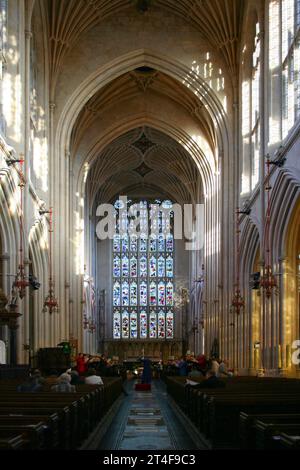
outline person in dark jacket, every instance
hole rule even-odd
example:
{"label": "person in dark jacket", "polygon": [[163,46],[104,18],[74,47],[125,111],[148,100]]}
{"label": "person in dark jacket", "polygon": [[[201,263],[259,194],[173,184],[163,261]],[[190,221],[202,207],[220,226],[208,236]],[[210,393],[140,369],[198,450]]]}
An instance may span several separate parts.
{"label": "person in dark jacket", "polygon": [[143,364],[142,383],[145,384],[150,384],[152,380],[152,373],[151,366],[151,362],[149,359],[145,358],[142,359]]}
{"label": "person in dark jacket", "polygon": [[211,370],[207,372],[206,379],[199,383],[200,384],[192,385],[188,385],[193,388],[198,389],[210,389],[223,388],[225,387],[225,383],[217,377],[215,372]]}
{"label": "person in dark jacket", "polygon": [[39,381],[37,376],[33,375],[34,376],[30,376],[26,382],[18,386],[17,389],[18,392],[23,392],[36,393],[42,391],[42,385]]}
{"label": "person in dark jacket", "polygon": [[178,363],[179,375],[183,377],[188,375],[188,364],[185,357],[182,357]]}

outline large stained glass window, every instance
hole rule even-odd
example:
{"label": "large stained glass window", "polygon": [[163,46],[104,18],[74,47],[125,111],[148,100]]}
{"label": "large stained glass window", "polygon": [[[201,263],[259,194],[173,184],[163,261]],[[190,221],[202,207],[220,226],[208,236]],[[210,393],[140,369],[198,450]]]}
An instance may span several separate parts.
{"label": "large stained glass window", "polygon": [[[171,201],[156,201],[152,204],[148,201],[129,202],[125,215],[123,199],[119,199],[115,204],[117,219],[117,233],[112,242],[113,258],[113,339],[139,339],[166,340],[174,338],[174,241],[172,232],[173,216]],[[137,209],[137,214],[140,218],[139,228],[141,232],[140,236],[132,235],[130,230],[133,206]],[[157,219],[153,220],[150,216],[153,210],[155,204]],[[156,230],[155,235],[150,234],[151,225]]]}

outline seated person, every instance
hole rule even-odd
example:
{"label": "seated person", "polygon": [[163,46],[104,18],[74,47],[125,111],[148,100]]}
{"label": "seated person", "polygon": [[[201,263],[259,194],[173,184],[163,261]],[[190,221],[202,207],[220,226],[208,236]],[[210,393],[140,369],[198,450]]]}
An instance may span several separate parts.
{"label": "seated person", "polygon": [[41,383],[39,382],[38,377],[34,376],[30,376],[26,382],[18,386],[17,391],[20,392],[30,392],[28,393],[35,392],[40,392],[42,389],[43,388]]}
{"label": "seated person", "polygon": [[221,361],[219,367],[217,375],[217,377],[221,378],[222,377],[231,377],[233,376],[232,372],[229,371],[227,365],[228,367],[228,365],[227,361],[223,360],[225,361]]}
{"label": "seated person", "polygon": [[70,392],[72,393],[76,392],[76,390],[75,386],[71,385],[71,376],[67,373],[63,373],[58,379],[58,384],[51,387],[51,391],[58,392],[66,393]]}
{"label": "seated person", "polygon": [[202,378],[203,376],[202,372],[200,370],[198,365],[194,364],[190,373],[189,374],[189,378],[193,379]]}
{"label": "seated person", "polygon": [[92,368],[90,368],[87,373],[87,377],[85,379],[85,384],[90,385],[104,385],[102,380],[101,377],[96,375],[96,370]]}
{"label": "seated person", "polygon": [[78,372],[76,371],[78,370],[69,370],[68,373],[71,377],[71,385],[76,385],[83,384],[85,383],[85,379],[84,377],[80,377]]}
{"label": "seated person", "polygon": [[204,380],[200,383],[199,384],[187,383],[187,385],[192,387],[193,388],[197,389],[216,388],[223,388],[225,387],[225,383],[223,382],[217,377],[215,372],[211,370],[209,370],[206,375],[206,379]]}

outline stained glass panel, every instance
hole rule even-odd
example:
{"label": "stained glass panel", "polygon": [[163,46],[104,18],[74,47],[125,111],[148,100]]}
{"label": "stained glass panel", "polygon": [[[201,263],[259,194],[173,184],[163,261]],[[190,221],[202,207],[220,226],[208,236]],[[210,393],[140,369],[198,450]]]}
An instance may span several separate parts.
{"label": "stained glass panel", "polygon": [[128,235],[124,235],[122,238],[122,251],[123,253],[129,251],[129,239]]}
{"label": "stained glass panel", "polygon": [[162,256],[161,255],[158,259],[158,277],[165,277],[165,258]]}
{"label": "stained glass panel", "polygon": [[174,335],[174,316],[173,312],[169,311],[167,314],[166,321],[167,339],[173,339]]}
{"label": "stained glass panel", "polygon": [[130,261],[130,276],[133,277],[137,277],[137,259],[136,257],[132,257]]}
{"label": "stained glass panel", "polygon": [[122,259],[122,276],[124,277],[128,277],[129,275],[129,260],[127,256],[123,256]]}
{"label": "stained glass panel", "polygon": [[166,276],[169,278],[173,278],[173,258],[170,256],[169,255],[166,261]]}
{"label": "stained glass panel", "polygon": [[157,315],[155,312],[151,312],[150,314],[149,325],[149,335],[151,339],[156,339],[157,337]]}
{"label": "stained glass panel", "polygon": [[121,287],[119,282],[115,282],[113,288],[113,305],[117,307],[120,306],[120,301]]}
{"label": "stained glass panel", "polygon": [[119,256],[115,256],[114,259],[113,273],[114,277],[120,277],[121,275],[121,260]]}
{"label": "stained glass panel", "polygon": [[147,306],[147,293],[148,291],[147,284],[146,282],[142,282],[140,285],[140,305],[143,306]]}
{"label": "stained glass panel", "polygon": [[120,252],[121,248],[120,236],[119,235],[115,235],[113,241],[113,251],[116,252]]}
{"label": "stained glass panel", "polygon": [[168,282],[166,288],[166,305],[169,306],[173,306],[174,300],[174,288],[172,283],[170,282]]}
{"label": "stained glass panel", "polygon": [[122,314],[122,338],[125,339],[129,339],[129,315],[127,311],[124,311]]}
{"label": "stained glass panel", "polygon": [[173,252],[174,245],[174,241],[173,236],[169,235],[166,240],[166,248],[168,252]]}
{"label": "stained glass panel", "polygon": [[162,311],[160,311],[158,315],[158,338],[162,339],[165,338],[165,313]]}
{"label": "stained glass panel", "polygon": [[113,320],[113,333],[114,339],[120,339],[121,337],[121,318],[119,310],[114,313]]}
{"label": "stained glass panel", "polygon": [[147,252],[147,238],[141,237],[140,240],[140,251],[143,252]]}
{"label": "stained glass panel", "polygon": [[140,314],[140,337],[144,339],[147,338],[147,313],[144,309]]}
{"label": "stained glass panel", "polygon": [[149,271],[150,277],[156,277],[157,273],[157,258],[154,256],[153,255],[150,259],[149,264]]}
{"label": "stained glass panel", "polygon": [[140,277],[147,277],[147,258],[144,256],[143,255],[140,259],[140,274],[139,272]]}
{"label": "stained glass panel", "polygon": [[132,282],[130,286],[130,305],[133,306],[137,306],[138,300],[138,291],[137,284],[136,282]]}
{"label": "stained glass panel", "polygon": [[127,282],[123,282],[122,285],[122,305],[125,306],[129,306],[129,283]]}
{"label": "stained glass panel", "polygon": [[158,285],[158,305],[161,306],[165,306],[166,302],[165,297],[165,284],[164,282],[160,282]]}
{"label": "stained glass panel", "polygon": [[163,252],[165,251],[165,238],[161,235],[160,234],[158,241],[158,251]]}
{"label": "stained glass panel", "polygon": [[157,248],[157,242],[156,238],[152,237],[150,237],[149,242],[149,248],[151,252],[156,252]]}
{"label": "stained glass panel", "polygon": [[137,252],[138,242],[138,240],[136,236],[134,236],[130,238],[130,248],[132,252]]}
{"label": "stained glass panel", "polygon": [[152,306],[156,306],[157,304],[157,286],[155,282],[151,282],[150,284],[149,301],[150,305]]}
{"label": "stained glass panel", "polygon": [[130,337],[133,339],[137,339],[138,335],[138,327],[137,314],[136,312],[132,312],[130,315]]}

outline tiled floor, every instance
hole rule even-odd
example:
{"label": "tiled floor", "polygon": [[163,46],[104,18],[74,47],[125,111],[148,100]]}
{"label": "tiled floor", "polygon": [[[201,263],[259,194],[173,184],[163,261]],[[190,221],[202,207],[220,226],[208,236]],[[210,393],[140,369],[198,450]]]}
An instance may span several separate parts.
{"label": "tiled floor", "polygon": [[110,428],[105,438],[101,443],[100,448],[108,450],[167,450],[196,449],[196,447],[182,426],[168,403],[167,396],[164,386],[160,381],[154,381],[151,392],[136,392],[134,389],[134,383],[128,383],[127,388],[129,395],[125,399]]}

